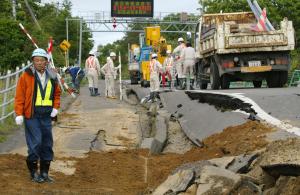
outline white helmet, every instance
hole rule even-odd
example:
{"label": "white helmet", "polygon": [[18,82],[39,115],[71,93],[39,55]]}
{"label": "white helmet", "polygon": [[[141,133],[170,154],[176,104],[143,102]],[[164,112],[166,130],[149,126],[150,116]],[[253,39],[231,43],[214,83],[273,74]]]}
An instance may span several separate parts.
{"label": "white helmet", "polygon": [[44,49],[38,48],[34,50],[31,57],[33,58],[34,57],[43,57],[47,59],[48,61],[48,54],[47,53]]}
{"label": "white helmet", "polygon": [[116,57],[116,53],[112,52],[110,52],[110,57]]}
{"label": "white helmet", "polygon": [[89,55],[95,55],[95,53],[92,49],[89,53]]}
{"label": "white helmet", "polygon": [[184,42],[184,40],[181,36],[179,39],[178,37],[178,42]]}
{"label": "white helmet", "polygon": [[157,54],[155,53],[154,52],[151,56],[152,60],[154,58],[157,58]]}
{"label": "white helmet", "polygon": [[171,54],[171,50],[167,50],[166,52],[167,54]]}

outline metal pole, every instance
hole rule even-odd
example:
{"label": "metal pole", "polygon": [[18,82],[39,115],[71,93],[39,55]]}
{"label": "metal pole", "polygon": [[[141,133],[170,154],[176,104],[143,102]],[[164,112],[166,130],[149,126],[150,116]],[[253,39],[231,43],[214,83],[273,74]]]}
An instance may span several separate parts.
{"label": "metal pole", "polygon": [[12,12],[14,20],[16,20],[16,0],[12,0]]}
{"label": "metal pole", "polygon": [[[66,37],[67,41],[69,41],[69,37],[68,22],[68,18],[66,18]],[[69,64],[69,50],[67,50],[67,51],[66,55],[67,53],[66,58],[66,65],[68,68]]]}
{"label": "metal pole", "polygon": [[81,62],[82,48],[82,17],[80,20],[80,30],[79,45],[79,60],[78,63],[79,61],[79,66],[81,66]]}

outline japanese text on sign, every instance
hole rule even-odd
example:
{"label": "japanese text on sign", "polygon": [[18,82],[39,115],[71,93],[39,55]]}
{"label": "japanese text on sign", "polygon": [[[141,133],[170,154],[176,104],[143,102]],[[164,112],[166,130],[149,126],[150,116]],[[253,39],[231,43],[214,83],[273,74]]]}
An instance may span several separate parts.
{"label": "japanese text on sign", "polygon": [[153,17],[153,0],[111,0],[111,16],[114,17]]}

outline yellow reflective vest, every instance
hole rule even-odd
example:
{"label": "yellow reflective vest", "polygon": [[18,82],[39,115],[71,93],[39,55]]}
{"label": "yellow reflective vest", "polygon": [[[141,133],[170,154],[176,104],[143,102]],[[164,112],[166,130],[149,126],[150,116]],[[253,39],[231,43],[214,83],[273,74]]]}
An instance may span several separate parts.
{"label": "yellow reflective vest", "polygon": [[49,79],[46,86],[45,94],[44,99],[41,94],[41,90],[39,85],[37,85],[37,94],[35,104],[35,106],[52,106],[53,104],[53,100],[51,98],[52,84],[50,80],[51,79]]}

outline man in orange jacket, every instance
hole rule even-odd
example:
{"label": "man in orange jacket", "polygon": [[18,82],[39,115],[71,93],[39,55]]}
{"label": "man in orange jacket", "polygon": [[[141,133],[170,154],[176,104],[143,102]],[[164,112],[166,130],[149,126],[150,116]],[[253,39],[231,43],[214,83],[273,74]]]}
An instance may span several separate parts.
{"label": "man in orange jacket", "polygon": [[[60,106],[60,97],[61,91],[58,84],[56,73],[48,69],[47,70],[48,56],[45,50],[38,48],[33,51],[32,58],[33,65],[26,69],[24,73],[20,77],[17,85],[15,99],[15,104],[16,121],[17,125],[21,125],[25,122],[25,134],[28,151],[28,156],[26,161],[31,177],[32,181],[41,183],[42,182],[53,182],[52,178],[48,176],[50,163],[53,159],[53,150],[52,121],[51,119],[57,116],[58,110]],[[40,172],[38,175],[38,160],[40,163]]]}

